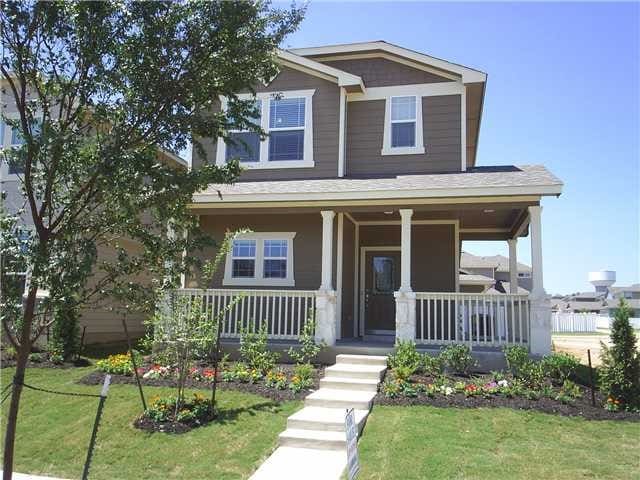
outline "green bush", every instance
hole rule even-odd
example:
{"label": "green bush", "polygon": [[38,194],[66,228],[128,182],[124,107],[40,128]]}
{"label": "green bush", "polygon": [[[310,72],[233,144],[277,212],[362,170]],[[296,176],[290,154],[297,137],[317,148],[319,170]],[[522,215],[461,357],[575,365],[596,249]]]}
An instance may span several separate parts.
{"label": "green bush", "polygon": [[280,390],[286,389],[287,380],[287,376],[282,370],[278,369],[276,370],[272,370],[267,373],[265,380],[265,384],[266,386]]}
{"label": "green bush", "polygon": [[31,362],[35,363],[39,363],[43,362],[44,359],[42,354],[38,352],[34,352],[29,354],[28,359]]}
{"label": "green bush", "polygon": [[452,372],[459,374],[468,375],[476,363],[468,346],[460,344],[461,345],[452,345],[445,347],[440,355],[446,369]]}
{"label": "green bush", "polygon": [[574,356],[565,352],[561,353],[554,353],[543,358],[542,363],[545,375],[551,379],[555,383],[562,384],[575,373],[580,364],[579,360]]}
{"label": "green bush", "polygon": [[426,353],[422,355],[421,362],[421,370],[426,374],[435,377],[442,374],[444,370],[444,363],[443,358],[439,355],[431,355]]}
{"label": "green bush", "polygon": [[394,398],[398,396],[402,393],[402,387],[401,382],[396,381],[395,379],[388,379],[381,385],[381,391],[385,396],[390,398]]}
{"label": "green bush", "polygon": [[264,323],[258,330],[254,332],[244,329],[241,332],[239,353],[242,359],[250,369],[254,369],[260,371],[263,375],[274,368],[281,355],[277,352],[273,352],[268,349],[267,328]]}
{"label": "green bush", "polygon": [[312,363],[326,345],[323,343],[317,343],[315,339],[315,333],[316,325],[312,315],[309,317],[305,323],[299,339],[300,345],[300,349],[290,348],[287,353],[295,363],[302,364]]}
{"label": "green bush", "polygon": [[51,335],[49,342],[48,349],[54,352],[58,356],[62,356],[64,360],[69,360],[79,353],[79,336],[80,332],[78,316],[78,312],[74,302],[70,299],[54,310],[53,317],[53,323],[51,329]]}
{"label": "green bush", "polygon": [[622,298],[616,311],[611,333],[612,346],[609,348],[601,342],[602,350],[601,357],[602,363],[599,374],[600,386],[603,394],[607,396],[608,405],[615,405],[615,408],[634,409],[640,407],[640,354],[637,349],[635,335],[629,321],[631,311],[627,303]]}
{"label": "green bush", "polygon": [[529,353],[526,347],[520,346],[509,346],[505,347],[503,351],[508,368],[514,377],[519,377],[520,373],[524,366],[530,362]]}
{"label": "green bush", "polygon": [[414,371],[411,366],[397,366],[393,371],[393,375],[396,380],[401,381],[409,381],[410,378]]}
{"label": "green bush", "polygon": [[405,341],[399,340],[395,346],[395,353],[388,355],[388,365],[393,371],[400,367],[401,368],[410,369],[412,374],[420,368],[422,361],[421,355],[417,351],[415,343],[409,340]]}
{"label": "green bush", "polygon": [[299,364],[295,366],[292,378],[289,387],[294,393],[296,393],[309,388],[313,385],[313,377],[314,369],[311,364]]}

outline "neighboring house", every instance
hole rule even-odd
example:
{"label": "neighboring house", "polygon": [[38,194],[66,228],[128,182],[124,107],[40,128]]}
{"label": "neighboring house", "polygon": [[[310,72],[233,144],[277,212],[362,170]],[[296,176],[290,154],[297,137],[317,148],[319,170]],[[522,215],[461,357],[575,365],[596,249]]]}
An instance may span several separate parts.
{"label": "neighboring house", "polygon": [[[125,339],[121,321],[124,315],[119,305],[115,301],[105,300],[98,306],[83,309],[81,313],[80,322],[81,327],[87,326],[85,339],[87,343],[111,341]],[[33,225],[30,212],[24,208],[27,206],[21,190],[21,176],[23,172],[17,168],[8,166],[3,160],[0,164],[0,191],[4,193],[5,197],[2,202],[2,207],[9,213],[13,213],[23,210],[22,225],[28,229],[32,229]],[[18,131],[11,128],[0,117],[0,149],[20,145],[22,141]],[[0,100],[5,118],[17,118],[18,114],[12,96],[2,80],[0,83]],[[130,333],[134,336],[141,336],[144,332],[143,323],[144,315],[137,313],[128,313],[126,317],[129,325]],[[187,168],[187,161],[167,151],[159,151],[157,160],[182,168]],[[115,259],[116,250],[102,246],[98,250],[98,260]],[[136,242],[125,239],[119,239],[120,246],[132,251],[137,248]],[[26,287],[28,279],[27,272],[12,272]],[[46,295],[47,291],[43,291],[40,295]]]}
{"label": "neighboring house", "polygon": [[517,278],[518,292],[511,292],[510,286],[509,259],[503,255],[485,256],[479,256],[463,251],[461,255],[460,264],[461,272],[460,283],[463,291],[474,293],[478,291],[481,285],[485,287],[484,293],[493,288],[494,293],[518,293],[525,294],[530,292],[532,283],[531,278],[531,267],[520,262],[516,262],[517,268]]}
{"label": "neighboring house", "polygon": [[615,313],[615,309],[618,307],[620,299],[624,298],[626,302],[632,310],[632,317],[636,318],[640,318],[640,284],[634,284],[624,287],[610,287],[609,290],[610,295],[607,301],[606,312],[608,316],[613,317]]}
{"label": "neighboring house", "polygon": [[[202,140],[207,159],[194,152],[192,163],[195,169],[204,161],[221,164],[237,156],[246,170],[235,185],[213,185],[194,196],[192,211],[199,216],[202,228],[220,240],[226,231],[247,227],[252,231],[236,239],[221,271],[208,287],[207,300],[213,311],[226,303],[234,291],[247,291],[245,299],[227,317],[224,334],[236,337],[241,327],[266,320],[270,338],[295,339],[311,305],[316,306],[317,337],[335,348],[362,345],[366,352],[370,341],[412,339],[422,344],[464,343],[495,348],[508,343],[526,344],[536,354],[550,352],[550,313],[542,280],[541,197],[561,195],[562,182],[541,165],[477,166],[476,157],[487,75],[480,71],[383,42],[372,42],[279,51],[280,72],[268,85],[257,85],[255,98],[261,114],[257,120],[268,135],[263,141],[254,133],[234,132],[235,146],[210,137]],[[463,240],[509,241],[511,261],[515,262],[516,239],[531,234],[531,295],[479,296],[475,303],[460,293],[460,245]],[[187,287],[199,286],[196,277],[187,279]],[[518,284],[515,270],[508,279]],[[225,108],[226,99],[221,98],[219,108]]]}
{"label": "neighboring house", "polygon": [[590,292],[580,292],[560,297],[556,296],[552,297],[552,310],[561,312],[582,313],[604,313],[607,303],[607,292],[599,292],[594,291]]}

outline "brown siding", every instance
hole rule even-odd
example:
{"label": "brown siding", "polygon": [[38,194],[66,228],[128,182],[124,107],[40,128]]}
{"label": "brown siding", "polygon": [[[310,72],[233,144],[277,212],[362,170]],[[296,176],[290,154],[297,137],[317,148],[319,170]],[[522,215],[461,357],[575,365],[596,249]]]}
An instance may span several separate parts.
{"label": "brown siding", "polygon": [[459,171],[461,167],[461,108],[459,95],[422,97],[423,131],[426,154],[414,155],[381,155],[383,140],[385,113],[385,100],[348,102],[347,118],[347,143],[346,166],[348,175],[358,176],[379,174],[384,175]]}
{"label": "brown siding", "polygon": [[[455,231],[453,225],[412,225],[412,261],[411,274],[412,290],[420,292],[455,292]],[[360,226],[360,238],[361,246],[400,246],[400,225],[385,225],[383,226]]]}
{"label": "brown siding", "polygon": [[375,87],[399,85],[431,83],[438,82],[446,82],[451,81],[444,77],[383,58],[365,58],[361,59],[335,60],[323,62],[327,65],[357,75],[361,77],[366,87]]}
{"label": "brown siding", "polygon": [[[276,180],[337,177],[338,163],[339,98],[340,92],[338,85],[328,81],[299,71],[284,67],[278,76],[267,86],[260,86],[256,88],[256,92],[270,92],[315,89],[313,100],[313,120],[314,168],[288,168],[282,169],[248,170],[241,174],[240,180]],[[202,143],[209,163],[215,163],[216,151],[216,142],[212,139],[203,139]],[[195,166],[202,165],[202,160],[194,148],[193,161]]]}
{"label": "brown siding", "polygon": [[[226,230],[234,231],[243,228],[249,228],[255,232],[296,232],[293,244],[295,287],[272,287],[278,289],[316,290],[320,287],[321,273],[322,219],[319,213],[299,214],[277,215],[264,214],[233,216],[221,215],[201,217],[201,228],[218,242],[222,241]],[[209,288],[223,288],[222,281],[224,274],[224,263],[223,261]],[[216,248],[209,248],[202,255],[209,260],[215,257]],[[198,286],[194,278],[190,278],[187,286]],[[267,286],[255,288],[273,288]],[[252,287],[240,287],[244,289],[249,289]]]}
{"label": "brown siding", "polygon": [[348,338],[353,336],[353,308],[355,265],[354,249],[355,235],[355,225],[346,217],[344,218],[343,239],[343,264],[342,287],[342,316],[341,334],[342,338]]}

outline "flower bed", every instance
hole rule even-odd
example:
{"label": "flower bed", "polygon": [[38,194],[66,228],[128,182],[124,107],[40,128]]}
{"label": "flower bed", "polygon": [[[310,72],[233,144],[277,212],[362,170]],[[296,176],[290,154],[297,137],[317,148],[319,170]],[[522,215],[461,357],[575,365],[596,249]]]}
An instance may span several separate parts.
{"label": "flower bed", "polygon": [[533,409],[545,412],[571,416],[580,416],[592,419],[611,419],[640,420],[640,414],[636,411],[623,409],[620,401],[613,398],[606,398],[599,392],[595,393],[595,407],[591,402],[591,393],[589,389],[575,382],[575,374],[579,364],[577,359],[567,354],[552,354],[539,361],[531,360],[526,349],[522,347],[509,347],[505,349],[505,358],[509,369],[505,372],[477,375],[470,374],[475,363],[469,349],[463,345],[447,346],[437,357],[418,353],[413,342],[401,342],[388,360],[389,370],[374,403],[386,405],[421,405],[468,407],[506,407],[518,409]]}
{"label": "flower bed", "polygon": [[[279,364],[264,376],[254,370],[249,369],[241,362],[226,364],[218,376],[218,388],[236,390],[256,394],[275,401],[281,402],[304,398],[309,393],[319,387],[319,381],[322,375],[323,367],[312,368],[310,379],[302,382],[296,373],[296,366],[288,364]],[[176,387],[175,373],[170,367],[146,363],[137,369],[143,386],[153,386]],[[213,377],[213,370],[208,364],[201,364],[190,369],[190,374],[185,384],[188,388],[205,389],[210,389]],[[80,383],[92,385],[97,385],[103,382],[106,372],[97,370],[80,379]],[[111,383],[128,384],[136,384],[134,373],[130,370],[128,374],[121,374],[111,373],[112,377]]]}
{"label": "flower bed", "polygon": [[157,396],[150,398],[147,410],[133,422],[135,427],[146,431],[156,431],[170,433],[183,433],[192,429],[206,424],[212,421],[215,417],[214,411],[211,404],[211,401],[201,394],[197,393],[191,397],[186,399],[179,409],[176,409],[176,401],[175,397],[159,397]]}

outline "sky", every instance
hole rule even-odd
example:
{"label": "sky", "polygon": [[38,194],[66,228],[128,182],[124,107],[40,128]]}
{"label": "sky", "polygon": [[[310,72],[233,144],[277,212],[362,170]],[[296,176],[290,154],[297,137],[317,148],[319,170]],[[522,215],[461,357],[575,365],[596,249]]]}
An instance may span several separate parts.
{"label": "sky", "polygon": [[[565,293],[594,290],[586,279],[589,271],[608,269],[617,271],[617,286],[640,282],[640,3],[530,3],[324,2],[310,2],[307,14],[298,31],[285,40],[285,48],[377,40],[382,40],[487,72],[488,78],[476,165],[543,164],[565,183],[563,195],[542,200],[544,280],[547,293]],[[464,242],[463,249],[477,255],[508,254],[506,242]],[[527,237],[518,241],[518,260],[530,264],[530,243]]]}

